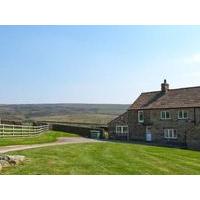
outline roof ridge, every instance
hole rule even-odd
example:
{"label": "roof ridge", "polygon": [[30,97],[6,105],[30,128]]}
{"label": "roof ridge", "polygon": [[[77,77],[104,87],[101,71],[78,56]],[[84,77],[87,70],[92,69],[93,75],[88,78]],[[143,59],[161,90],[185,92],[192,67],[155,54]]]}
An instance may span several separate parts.
{"label": "roof ridge", "polygon": [[179,88],[171,89],[168,91],[173,90],[178,90],[189,89],[200,88],[200,86],[195,86],[191,87],[187,87]]}
{"label": "roof ridge", "polygon": [[[200,88],[200,86],[194,86],[192,87],[185,87],[181,88],[169,89],[169,91],[179,90],[190,89]],[[157,91],[144,92],[140,93],[142,94],[154,93],[161,92],[161,90],[157,90]]]}
{"label": "roof ridge", "polygon": [[140,93],[142,94],[155,93],[160,92],[162,91],[151,91],[149,92],[144,92]]}
{"label": "roof ridge", "polygon": [[126,114],[127,114],[129,109],[128,108],[125,112],[119,115],[108,123],[108,124],[113,122],[113,121],[118,119]]}
{"label": "roof ridge", "polygon": [[155,91],[143,93],[139,96],[129,109],[145,109],[164,108],[184,107],[200,107],[200,94],[199,89],[200,91],[200,86],[194,86],[192,87],[187,87],[171,89],[166,93],[162,93],[160,89],[160,91]]}

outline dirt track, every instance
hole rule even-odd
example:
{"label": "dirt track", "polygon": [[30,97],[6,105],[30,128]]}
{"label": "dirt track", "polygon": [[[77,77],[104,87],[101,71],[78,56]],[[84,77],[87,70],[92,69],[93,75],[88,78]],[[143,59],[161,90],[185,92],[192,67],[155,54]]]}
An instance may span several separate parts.
{"label": "dirt track", "polygon": [[22,150],[31,149],[43,147],[53,146],[60,145],[70,144],[83,143],[87,143],[100,142],[102,141],[80,137],[65,137],[67,138],[61,137],[63,138],[57,138],[59,139],[55,142],[51,143],[38,144],[28,145],[20,145],[4,146],[0,147],[0,153],[5,153],[13,151],[17,151]]}

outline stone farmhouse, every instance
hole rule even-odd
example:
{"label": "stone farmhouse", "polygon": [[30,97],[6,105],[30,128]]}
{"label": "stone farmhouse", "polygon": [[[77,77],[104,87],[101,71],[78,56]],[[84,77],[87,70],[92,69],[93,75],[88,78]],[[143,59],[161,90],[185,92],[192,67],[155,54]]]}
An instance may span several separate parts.
{"label": "stone farmhouse", "polygon": [[108,130],[110,137],[114,139],[118,139],[148,142],[156,143],[162,145],[170,145],[181,146],[190,148],[195,149],[200,149],[200,87],[192,87],[176,89],[170,89],[168,84],[166,80],[163,81],[165,82],[161,84],[161,90],[159,91],[150,92],[142,93],[137,99],[129,108],[126,112],[115,119],[108,124]]}

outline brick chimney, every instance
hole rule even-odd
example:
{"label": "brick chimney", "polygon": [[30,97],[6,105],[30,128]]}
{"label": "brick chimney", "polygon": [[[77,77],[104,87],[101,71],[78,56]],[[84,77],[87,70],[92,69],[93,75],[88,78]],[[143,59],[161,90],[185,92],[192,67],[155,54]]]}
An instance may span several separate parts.
{"label": "brick chimney", "polygon": [[167,93],[169,90],[169,85],[166,80],[165,78],[164,83],[161,84],[161,90],[163,93]]}

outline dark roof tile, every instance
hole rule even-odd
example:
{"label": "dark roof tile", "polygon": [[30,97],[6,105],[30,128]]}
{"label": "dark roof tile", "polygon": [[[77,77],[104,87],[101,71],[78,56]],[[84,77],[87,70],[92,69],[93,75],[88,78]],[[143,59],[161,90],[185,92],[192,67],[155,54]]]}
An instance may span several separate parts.
{"label": "dark roof tile", "polygon": [[173,108],[192,107],[200,107],[200,87],[191,87],[189,88],[172,89],[167,92],[168,93],[163,93],[160,91],[142,93],[137,100],[133,103],[129,109],[144,109]]}

